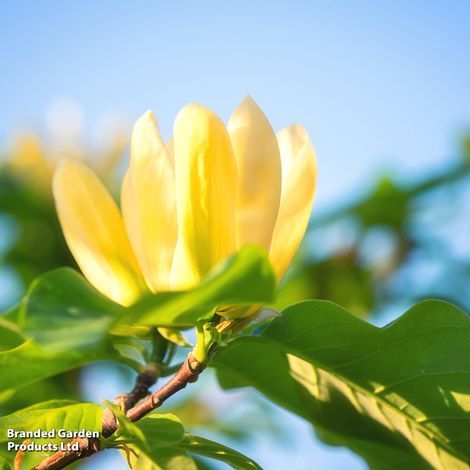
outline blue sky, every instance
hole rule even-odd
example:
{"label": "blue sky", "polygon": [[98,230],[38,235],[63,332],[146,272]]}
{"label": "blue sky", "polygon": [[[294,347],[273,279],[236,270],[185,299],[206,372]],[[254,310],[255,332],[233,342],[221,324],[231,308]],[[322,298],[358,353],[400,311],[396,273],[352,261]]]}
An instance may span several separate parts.
{"label": "blue sky", "polygon": [[468,26],[469,2],[403,2],[255,1],[237,2],[179,1],[169,2],[147,1],[16,2],[6,0],[0,8],[0,55],[3,64],[0,79],[0,137],[3,141],[20,125],[42,125],[46,108],[57,98],[72,98],[81,104],[89,129],[104,115],[115,112],[127,115],[131,123],[148,108],[154,109],[164,134],[170,135],[174,117],[181,106],[193,100],[211,106],[224,120],[245,94],[250,93],[263,108],[276,130],[294,121],[306,125],[317,151],[320,171],[318,198],[320,205],[342,195],[367,176],[385,167],[404,172],[438,164],[452,152],[461,133],[470,127],[470,30]]}
{"label": "blue sky", "polygon": [[[197,101],[211,107],[225,120],[245,94],[250,93],[264,110],[276,130],[292,122],[301,122],[308,129],[317,152],[319,167],[318,203],[321,207],[342,198],[379,170],[387,169],[404,174],[416,174],[443,163],[455,151],[459,136],[470,127],[470,34],[470,2],[406,1],[357,1],[351,2],[311,1],[242,1],[238,2],[180,1],[93,1],[67,2],[51,0],[46,2],[4,0],[0,7],[0,144],[5,144],[13,131],[26,126],[44,127],[46,110],[58,97],[76,100],[82,106],[88,135],[103,115],[114,113],[126,115],[131,122],[148,109],[153,109],[166,136],[170,135],[174,116],[185,103]],[[352,464],[347,455],[312,447],[310,459],[318,459],[317,469],[362,468],[359,464]],[[291,456],[278,450],[273,456],[271,469],[284,468]],[[302,443],[310,438],[304,425],[292,422],[292,429]],[[296,452],[306,452],[303,444]],[[260,450],[263,459],[267,451]]]}

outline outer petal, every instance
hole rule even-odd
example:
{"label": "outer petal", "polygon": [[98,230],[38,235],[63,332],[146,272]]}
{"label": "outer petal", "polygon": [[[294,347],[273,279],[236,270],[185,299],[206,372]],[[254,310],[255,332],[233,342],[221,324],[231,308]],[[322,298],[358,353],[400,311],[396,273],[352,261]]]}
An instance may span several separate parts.
{"label": "outer petal", "polygon": [[246,244],[256,244],[269,251],[273,232],[279,209],[281,190],[281,164],[278,143],[274,132],[265,115],[251,97],[247,96],[232,115],[228,124],[228,128],[237,164],[238,176],[236,207],[236,222],[237,244],[238,248]]}
{"label": "outer petal", "polygon": [[153,113],[149,111],[140,118],[134,126],[131,143],[131,158],[129,168],[122,187],[121,202],[124,220],[127,232],[138,261],[148,286],[153,292],[169,289],[169,282],[171,267],[177,236],[175,197],[174,168],[173,162],[159,134]]}
{"label": "outer petal", "polygon": [[316,185],[317,166],[315,152],[305,129],[299,125],[291,125],[278,133],[278,140],[281,153],[282,169],[283,173],[281,201],[279,213],[274,232],[270,253],[270,259],[275,269],[278,278],[282,277],[299,246],[305,232],[313,205]]}
{"label": "outer petal", "polygon": [[190,104],[182,109],[175,120],[174,135],[175,168],[176,174],[176,193],[179,235],[172,272],[172,281],[174,289],[187,288],[196,283],[216,264],[235,250],[235,210],[236,166],[228,134],[223,124],[215,114],[200,105]]}
{"label": "outer petal", "polygon": [[146,289],[126,234],[121,216],[115,203],[105,188],[93,172],[84,165],[76,161],[66,160],[60,164],[54,175],[53,184],[53,191],[59,217],[65,237],[71,251],[84,274],[97,289],[112,300],[126,306],[137,300]]}

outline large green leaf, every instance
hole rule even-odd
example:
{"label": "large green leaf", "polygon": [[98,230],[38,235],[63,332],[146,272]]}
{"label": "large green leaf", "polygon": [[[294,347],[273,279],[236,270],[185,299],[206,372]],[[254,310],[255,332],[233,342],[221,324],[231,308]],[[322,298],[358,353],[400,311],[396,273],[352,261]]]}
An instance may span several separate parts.
{"label": "large green leaf", "polygon": [[28,340],[16,348],[5,351],[0,351],[0,393],[8,390],[12,390],[58,374],[65,371],[73,369],[94,361],[117,358],[116,352],[101,349],[95,350],[91,349],[87,351],[74,351],[64,352],[50,351],[38,345],[32,340]]}
{"label": "large green leaf", "polygon": [[178,470],[182,468],[190,470],[196,470],[197,466],[191,455],[200,455],[222,461],[236,469],[245,470],[259,470],[260,468],[255,462],[236,451],[223,445],[204,438],[185,433],[183,426],[178,418],[174,415],[153,413],[135,423],[130,422],[118,408],[108,403],[118,420],[120,429],[106,441],[109,447],[113,447],[120,443],[132,444],[137,454],[129,454],[130,461],[133,469],[148,470]]}
{"label": "large green leaf", "polygon": [[113,348],[110,338],[109,329],[123,308],[105,298],[98,292],[77,272],[67,267],[46,273],[34,281],[23,300],[16,319],[18,326],[0,317],[0,392],[5,392],[98,360],[117,360],[129,363]]}
{"label": "large green leaf", "polygon": [[126,314],[120,317],[118,324],[135,323],[162,326],[170,326],[186,327],[195,325],[197,321],[211,316],[215,307],[220,306],[235,306],[262,303],[269,303],[273,301],[276,282],[275,277],[267,256],[263,250],[254,246],[247,246],[217,267],[203,282],[196,287],[185,292],[167,292],[148,297],[135,305],[129,308]]}
{"label": "large green leaf", "polygon": [[124,308],[104,297],[87,281],[77,272],[69,268],[61,268],[49,272],[36,279],[32,284],[22,303],[18,323],[37,343],[47,346],[48,351],[86,351],[90,349],[103,348],[110,328],[118,316],[124,312]]}
{"label": "large green leaf", "polygon": [[283,316],[276,319],[260,337],[240,338],[219,352],[214,361],[221,384],[226,388],[252,385],[273,401],[312,422],[321,438],[330,444],[345,445],[362,455],[373,468],[428,468],[451,469],[470,468],[470,319],[453,305],[438,301],[427,301],[417,305],[387,327],[377,328],[359,319],[332,303],[320,301],[307,301],[286,309]]}

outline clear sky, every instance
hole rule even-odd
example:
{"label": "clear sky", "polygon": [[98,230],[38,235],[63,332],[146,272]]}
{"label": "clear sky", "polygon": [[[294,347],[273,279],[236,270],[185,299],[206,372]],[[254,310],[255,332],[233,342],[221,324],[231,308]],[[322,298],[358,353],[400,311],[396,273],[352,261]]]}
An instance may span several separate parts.
{"label": "clear sky", "polygon": [[[44,127],[46,111],[54,101],[61,98],[75,100],[82,107],[88,136],[103,116],[115,113],[127,116],[131,122],[148,109],[154,109],[164,135],[169,136],[176,113],[187,102],[198,101],[212,108],[225,120],[245,94],[250,93],[264,110],[276,130],[292,122],[301,122],[308,129],[317,152],[319,164],[318,202],[322,206],[342,197],[373,173],[385,168],[404,173],[410,171],[417,173],[442,162],[454,152],[460,134],[470,128],[470,1],[343,1],[167,1],[26,1],[2,0],[0,7],[0,143],[4,144],[15,129],[30,125]],[[295,470],[310,470],[313,459],[319,458],[316,469],[356,468],[345,454],[338,455],[312,447],[310,463]],[[287,452],[275,451],[269,470],[284,468],[292,457]],[[303,425],[292,423],[292,432],[298,434],[302,453],[306,447],[307,431]],[[260,455],[266,463],[269,459],[264,448]]]}
{"label": "clear sky", "polygon": [[340,196],[370,174],[385,167],[404,171],[436,164],[452,152],[462,131],[470,127],[470,3],[466,1],[441,2],[437,1],[344,1],[241,1],[237,2],[181,1],[94,1],[66,2],[53,0],[45,2],[4,0],[0,7],[0,139],[4,140],[19,125],[43,123],[46,109],[57,98],[70,98],[80,103],[90,130],[104,114],[124,113],[131,122],[149,108],[153,109],[165,134],[170,135],[173,120],[180,107],[193,100],[211,106],[225,120],[245,94],[250,93],[265,111],[276,130],[294,121],[304,124],[310,133],[318,154],[320,173],[318,196],[320,204]]}

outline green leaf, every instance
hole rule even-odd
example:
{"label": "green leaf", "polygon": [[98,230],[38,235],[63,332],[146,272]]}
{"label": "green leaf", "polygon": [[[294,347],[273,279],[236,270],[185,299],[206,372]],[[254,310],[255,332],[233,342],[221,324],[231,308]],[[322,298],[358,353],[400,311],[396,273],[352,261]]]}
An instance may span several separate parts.
{"label": "green leaf", "polygon": [[0,351],[3,351],[14,348],[18,346],[25,341],[24,335],[18,327],[18,326],[2,317],[0,317]]}
{"label": "green leaf", "polygon": [[158,331],[165,339],[173,343],[182,347],[191,347],[193,346],[186,338],[181,332],[181,331],[176,328],[172,328],[160,327]]}
{"label": "green leaf", "polygon": [[0,352],[0,392],[15,389],[78,367],[88,363],[100,360],[107,360],[116,359],[116,352],[101,349],[85,351],[54,352],[43,348],[38,345],[30,339],[16,348]]}
{"label": "green leaf", "polygon": [[192,458],[186,453],[177,449],[169,448],[161,448],[156,452],[151,454],[151,456],[140,452],[137,458],[132,454],[130,454],[130,462],[132,466],[132,470],[198,470],[196,464]]}
{"label": "green leaf", "polygon": [[[47,432],[53,430],[65,429],[69,431],[79,431],[81,430],[101,432],[101,427],[103,410],[99,405],[90,403],[79,403],[68,400],[53,400],[36,404],[18,411],[6,416],[0,417],[0,442],[4,442],[12,440],[22,442],[26,438],[7,438],[7,429],[12,429],[18,431],[35,431],[39,429]],[[54,438],[47,438],[46,442],[52,442],[64,440],[57,436]],[[35,439],[39,441],[42,439]]]}
{"label": "green leaf", "polygon": [[11,470],[11,466],[8,463],[4,458],[0,456],[0,470]]}
{"label": "green leaf", "polygon": [[0,317],[0,392],[17,388],[97,360],[116,360],[131,363],[120,355],[112,345],[109,333],[109,329],[123,308],[102,296],[77,272],[67,267],[46,273],[34,281],[22,302],[18,317],[18,324],[23,327],[24,333],[19,331],[17,326]]}
{"label": "green leaf", "polygon": [[441,301],[426,301],[415,306],[387,327],[377,328],[361,320],[334,304],[321,301],[308,301],[289,307],[282,317],[275,319],[261,337],[241,338],[233,341],[215,357],[213,364],[217,369],[220,382],[225,389],[252,385],[276,403],[312,422],[320,437],[329,444],[347,446],[364,457],[372,468],[460,469],[470,467],[470,429],[468,425],[470,404],[470,318],[454,306]]}
{"label": "green leaf", "polygon": [[197,470],[197,465],[189,454],[196,454],[222,461],[237,469],[246,470],[256,470],[261,469],[256,463],[234,450],[212,441],[185,433],[182,423],[175,415],[153,413],[132,424],[120,409],[111,403],[104,403],[111,408],[119,423],[119,431],[104,442],[105,447],[114,447],[121,444],[132,445],[137,455],[129,454],[129,458],[133,469],[149,470],[158,469],[170,470],[183,468]]}
{"label": "green leaf", "polygon": [[231,466],[236,469],[245,470],[261,470],[261,467],[252,460],[240,453],[223,445],[207,439],[189,434],[186,434],[182,442],[178,447],[187,451],[190,453],[196,454],[214,459],[219,460]]}
{"label": "green leaf", "polygon": [[124,312],[124,308],[104,297],[86,280],[77,272],[69,268],[61,268],[49,272],[37,278],[32,284],[21,305],[19,323],[27,334],[31,336],[37,343],[46,346],[49,351],[87,351],[91,349],[104,348],[111,325],[116,321],[116,317]]}
{"label": "green leaf", "polygon": [[266,254],[262,249],[252,246],[247,246],[216,268],[201,284],[186,292],[167,292],[148,297],[128,309],[126,313],[118,319],[117,325],[135,323],[168,327],[185,327],[194,326],[198,321],[211,317],[216,306],[233,306],[263,303],[269,303],[273,301],[276,282],[274,274]]}
{"label": "green leaf", "polygon": [[[101,427],[103,410],[99,405],[88,403],[79,403],[69,400],[50,400],[20,410],[6,416],[0,417],[0,451],[8,462],[12,464],[15,454],[14,450],[7,451],[6,441],[18,443],[25,442],[25,437],[7,438],[7,428],[16,431],[30,431],[35,432],[39,431],[55,432],[47,437],[32,437],[30,441],[38,445],[58,445],[71,439],[58,436],[58,431],[62,429],[69,431],[80,431],[101,432]],[[53,449],[41,451],[29,451],[25,453],[22,468],[32,468],[44,459],[46,455],[54,453]]]}

